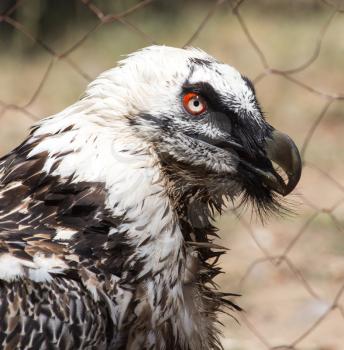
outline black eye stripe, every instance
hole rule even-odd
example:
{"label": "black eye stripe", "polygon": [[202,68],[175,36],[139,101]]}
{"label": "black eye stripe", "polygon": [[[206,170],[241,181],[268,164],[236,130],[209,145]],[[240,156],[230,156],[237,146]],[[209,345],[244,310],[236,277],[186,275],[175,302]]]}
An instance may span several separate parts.
{"label": "black eye stripe", "polygon": [[183,94],[190,92],[193,92],[202,96],[206,101],[208,105],[213,111],[225,113],[225,114],[238,117],[234,111],[230,109],[230,106],[221,99],[219,95],[216,91],[212,86],[212,85],[207,82],[200,82],[192,84],[187,82],[182,86]]}
{"label": "black eye stripe", "polygon": [[218,94],[210,84],[206,82],[201,82],[193,84],[185,83],[183,86],[183,93],[193,92],[200,95],[204,98],[205,98],[210,102],[218,102]]}

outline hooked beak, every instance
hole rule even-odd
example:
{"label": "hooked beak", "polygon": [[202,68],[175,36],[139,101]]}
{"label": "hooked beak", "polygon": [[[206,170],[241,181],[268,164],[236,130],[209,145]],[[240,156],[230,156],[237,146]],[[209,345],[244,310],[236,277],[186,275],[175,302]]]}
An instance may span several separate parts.
{"label": "hooked beak", "polygon": [[296,186],[301,176],[302,164],[300,154],[297,147],[291,138],[287,135],[276,130],[273,130],[272,134],[266,141],[265,150],[268,158],[282,168],[287,176],[288,180],[286,183],[283,179],[276,171],[263,171],[263,180],[271,189],[284,196],[288,195]]}

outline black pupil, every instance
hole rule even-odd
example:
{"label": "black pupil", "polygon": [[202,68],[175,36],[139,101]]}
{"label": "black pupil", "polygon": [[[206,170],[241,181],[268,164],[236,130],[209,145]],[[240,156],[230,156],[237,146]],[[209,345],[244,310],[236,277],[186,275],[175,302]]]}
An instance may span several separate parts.
{"label": "black pupil", "polygon": [[194,107],[198,107],[200,104],[201,103],[197,100],[193,100],[195,101],[193,103]]}

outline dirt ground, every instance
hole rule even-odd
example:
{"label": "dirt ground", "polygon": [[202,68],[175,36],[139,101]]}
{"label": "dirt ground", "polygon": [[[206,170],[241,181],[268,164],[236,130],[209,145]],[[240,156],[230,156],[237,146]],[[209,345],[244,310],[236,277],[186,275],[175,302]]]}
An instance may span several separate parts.
{"label": "dirt ground", "polygon": [[[246,311],[235,315],[236,321],[227,315],[220,316],[224,326],[223,346],[228,350],[294,349],[303,350],[344,350],[344,298],[341,293],[344,283],[344,233],[343,229],[344,193],[344,128],[343,99],[332,100],[324,95],[344,94],[344,13],[334,14],[334,8],[324,3],[318,4],[317,10],[301,9],[291,0],[289,5],[282,11],[273,12],[269,7],[257,7],[246,1],[240,8],[240,15],[270,66],[277,69],[289,69],[301,66],[309,61],[309,67],[286,77],[279,74],[268,74],[256,83],[257,95],[270,123],[291,136],[302,150],[309,133],[314,127],[314,132],[303,155],[305,164],[301,182],[289,201],[294,215],[268,218],[263,226],[249,209],[239,217],[229,210],[216,222],[220,229],[221,244],[231,249],[219,263],[225,272],[217,279],[221,290],[243,294],[235,300]],[[81,95],[88,80],[65,59],[52,59],[50,54],[39,48],[37,54],[25,55],[20,47],[29,39],[20,35],[15,47],[0,53],[0,153],[4,154],[18,144],[35,120],[54,113],[69,105]],[[193,43],[224,61],[235,66],[252,79],[258,77],[265,70],[258,54],[252,46],[238,20],[226,5],[214,12]],[[122,55],[149,44],[140,36],[117,22],[95,32],[67,57],[91,77],[112,66]],[[175,18],[175,22],[156,17],[146,8],[145,16],[132,14],[129,20],[160,43],[181,47],[195,31],[207,12],[207,6],[194,9],[189,6]],[[53,44],[56,51],[61,52],[67,49],[89,29],[83,28],[64,39]],[[311,60],[320,41],[320,50],[315,60]],[[326,112],[315,128],[315,123],[327,106]]]}

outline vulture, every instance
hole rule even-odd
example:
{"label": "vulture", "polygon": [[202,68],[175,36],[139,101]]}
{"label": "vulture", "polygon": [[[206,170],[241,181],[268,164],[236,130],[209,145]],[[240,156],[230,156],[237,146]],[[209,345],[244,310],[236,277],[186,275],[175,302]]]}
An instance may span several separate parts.
{"label": "vulture", "polygon": [[301,174],[300,153],[291,138],[271,126],[266,120],[257,100],[252,82],[232,67],[217,60],[200,49],[190,48],[183,49],[157,45],[142,49],[126,57],[116,67],[106,71],[90,83],[79,100],[59,113],[44,119],[32,127],[30,134],[18,147],[0,159],[0,347],[5,350],[22,349],[201,350],[222,348],[217,317],[218,312],[240,310],[229,293],[219,291],[213,279],[221,271],[217,261],[223,251],[215,242],[214,215],[234,200],[239,205],[249,203],[263,216],[273,211],[281,212],[281,199],[295,189]]}

